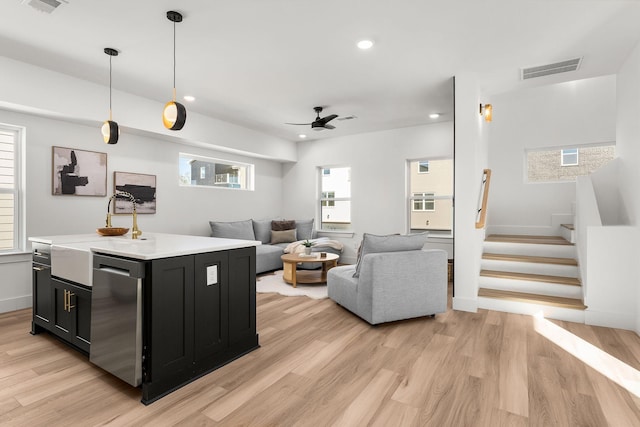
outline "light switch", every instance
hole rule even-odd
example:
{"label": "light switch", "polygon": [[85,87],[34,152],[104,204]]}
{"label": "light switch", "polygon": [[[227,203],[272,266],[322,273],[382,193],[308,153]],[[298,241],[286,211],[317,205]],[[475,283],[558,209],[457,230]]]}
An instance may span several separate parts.
{"label": "light switch", "polygon": [[217,264],[212,266],[208,266],[207,269],[207,286],[209,286],[214,285],[218,283],[218,268]]}

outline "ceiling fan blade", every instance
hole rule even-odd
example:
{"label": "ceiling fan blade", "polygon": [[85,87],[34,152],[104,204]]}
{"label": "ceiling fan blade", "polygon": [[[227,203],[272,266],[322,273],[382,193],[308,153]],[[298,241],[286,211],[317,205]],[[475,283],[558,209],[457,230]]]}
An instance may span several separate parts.
{"label": "ceiling fan blade", "polygon": [[338,115],[334,114],[327,116],[322,118],[318,120],[317,121],[321,123],[325,124],[338,117]]}
{"label": "ceiling fan blade", "polygon": [[324,127],[326,129],[335,129],[335,126],[329,124],[325,124]]}
{"label": "ceiling fan blade", "polygon": [[293,125],[310,125],[313,123],[286,123],[284,124]]}

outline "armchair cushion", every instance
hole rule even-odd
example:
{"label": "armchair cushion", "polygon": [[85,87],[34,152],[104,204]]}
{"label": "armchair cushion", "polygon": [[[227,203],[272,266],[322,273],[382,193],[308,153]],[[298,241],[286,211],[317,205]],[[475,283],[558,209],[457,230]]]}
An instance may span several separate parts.
{"label": "armchair cushion", "polygon": [[383,236],[364,233],[355,271],[353,277],[359,277],[363,258],[366,254],[384,252],[408,251],[413,250],[418,250],[422,249],[427,240],[428,232],[409,235],[398,235],[396,234]]}

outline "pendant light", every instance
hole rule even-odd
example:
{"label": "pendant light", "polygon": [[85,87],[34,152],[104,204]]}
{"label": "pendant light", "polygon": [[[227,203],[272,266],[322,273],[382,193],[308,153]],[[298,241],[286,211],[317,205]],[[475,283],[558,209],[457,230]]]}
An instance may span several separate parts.
{"label": "pendant light", "polygon": [[114,121],[112,121],[112,66],[111,61],[113,57],[118,55],[118,51],[112,48],[104,48],[104,53],[109,55],[109,119],[103,123],[101,130],[103,137],[104,142],[108,144],[115,144],[118,142],[119,134],[119,129],[118,124]]}
{"label": "pendant light", "polygon": [[167,11],[167,18],[173,22],[174,31],[173,32],[173,100],[166,104],[163,110],[163,123],[166,128],[170,130],[181,130],[186,122],[186,108],[180,103],[176,102],[176,86],[175,82],[176,70],[176,61],[175,24],[181,22],[183,18],[179,12],[173,11]]}

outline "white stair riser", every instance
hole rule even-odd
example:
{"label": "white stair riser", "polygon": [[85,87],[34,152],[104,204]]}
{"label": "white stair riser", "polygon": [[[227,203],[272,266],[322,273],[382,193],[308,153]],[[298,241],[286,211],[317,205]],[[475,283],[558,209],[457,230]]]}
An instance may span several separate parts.
{"label": "white stair riser", "polygon": [[575,230],[570,230],[564,227],[561,227],[560,232],[561,230],[561,236],[571,243],[576,243],[575,236]]}
{"label": "white stair riser", "polygon": [[528,244],[518,243],[492,242],[485,241],[483,245],[483,249],[485,253],[516,255],[521,255],[564,258],[576,258],[576,251],[575,246],[569,245]]}
{"label": "white stair riser", "polygon": [[578,270],[577,266],[538,263],[526,262],[495,260],[489,260],[483,259],[481,263],[481,268],[484,270],[490,270],[521,273],[569,277],[578,278]]}
{"label": "white stair riser", "polygon": [[534,315],[541,311],[544,313],[544,317],[554,319],[579,323],[585,323],[585,314],[584,310],[569,309],[552,306],[499,299],[484,297],[478,297],[478,308],[492,310],[521,314]]}
{"label": "white stair riser", "polygon": [[582,288],[579,286],[565,285],[553,283],[519,280],[496,278],[484,276],[479,276],[479,286],[483,288],[501,290],[521,292],[535,294],[571,298],[582,299]]}

